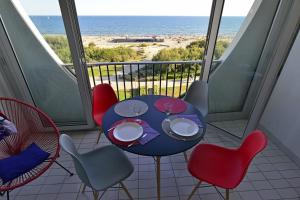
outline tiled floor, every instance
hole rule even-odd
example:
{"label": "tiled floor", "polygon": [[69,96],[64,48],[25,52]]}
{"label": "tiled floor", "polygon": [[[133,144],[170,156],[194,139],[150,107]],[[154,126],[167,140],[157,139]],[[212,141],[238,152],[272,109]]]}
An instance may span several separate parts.
{"label": "tiled floor", "polygon": [[224,121],[213,122],[209,123],[212,124],[214,126],[229,132],[234,135],[239,136],[237,137],[242,137],[248,122],[248,120],[243,120],[242,118],[242,120]]}
{"label": "tiled floor", "polygon": [[[257,200],[280,199],[300,199],[300,168],[270,140],[267,148],[254,161],[248,171],[247,175],[242,183],[231,194],[231,199],[240,200]],[[83,194],[79,192],[80,185],[80,181],[76,175],[69,177],[64,170],[54,164],[44,175],[28,185],[16,190],[11,193],[11,199],[20,200],[50,200],[54,199],[67,200],[81,200],[92,199],[92,194],[90,190]],[[177,155],[162,158],[161,171],[162,199],[167,200],[179,200],[186,199],[197,180],[191,177],[186,169],[186,164],[182,153]],[[139,156],[127,153],[127,155],[135,166],[135,172],[124,182],[135,199],[156,199],[156,190],[155,167],[153,159],[150,157]],[[73,134],[72,136],[80,152],[88,151],[92,149],[109,143],[106,138],[102,135],[100,144],[95,146],[96,132],[82,134]],[[234,147],[239,145],[240,141],[235,141],[228,136],[223,134],[221,131],[212,127],[208,127],[204,142],[212,143],[230,147]],[[217,200],[222,199],[213,187],[206,187],[198,189],[198,191],[192,199],[211,200]],[[106,200],[123,199],[128,199],[122,190],[116,189],[111,189],[101,198]],[[65,166],[74,171],[71,158],[62,152],[59,161]]]}

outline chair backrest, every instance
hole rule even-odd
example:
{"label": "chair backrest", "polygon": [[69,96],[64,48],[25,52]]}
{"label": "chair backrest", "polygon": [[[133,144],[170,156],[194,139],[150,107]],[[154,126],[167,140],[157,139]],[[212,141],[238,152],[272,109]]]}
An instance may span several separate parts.
{"label": "chair backrest", "polygon": [[54,123],[50,117],[45,113],[36,107],[34,106],[16,99],[8,98],[4,97],[0,97],[0,112],[10,120],[15,126],[17,130],[17,134],[12,134],[6,137],[5,136],[5,141],[3,140],[0,141],[0,159],[3,159],[13,155],[19,154],[21,152],[33,143],[34,143],[39,147],[50,154],[47,162],[43,162],[36,168],[5,184],[0,182],[0,191],[12,190],[16,188],[26,184],[35,179],[44,173],[54,162],[57,158],[59,153],[59,131]]}
{"label": "chair backrest", "polygon": [[79,177],[85,185],[90,186],[91,186],[87,173],[85,170],[84,165],[82,161],[81,156],[78,152],[70,136],[66,135],[67,134],[62,134],[60,137],[59,142],[63,150],[69,154],[72,158],[75,166],[76,171]]}
{"label": "chair backrest", "polygon": [[189,88],[184,98],[184,100],[190,103],[196,107],[201,113],[205,118],[208,113],[208,86],[207,82],[203,81],[194,81]]}
{"label": "chair backrest", "polygon": [[241,156],[242,164],[245,169],[247,169],[249,165],[253,158],[267,146],[267,138],[263,132],[259,130],[255,130],[248,135],[241,145],[238,150],[238,154]]}
{"label": "chair backrest", "polygon": [[114,91],[112,87],[108,84],[98,84],[100,85],[96,85],[93,89],[92,95],[93,97],[93,115],[106,112],[112,105],[118,102],[118,100]]}

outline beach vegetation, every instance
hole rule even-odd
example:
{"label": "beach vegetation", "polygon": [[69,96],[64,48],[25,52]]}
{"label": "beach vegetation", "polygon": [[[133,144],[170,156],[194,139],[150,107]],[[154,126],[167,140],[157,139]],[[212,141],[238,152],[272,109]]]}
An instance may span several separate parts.
{"label": "beach vegetation", "polygon": [[[126,98],[130,98],[141,95],[146,95],[152,93],[150,92],[151,90],[153,94],[157,95],[161,94],[162,95],[167,94],[168,96],[172,96],[173,94],[173,87],[165,87],[159,88],[159,86],[155,85],[154,84],[154,88],[148,86],[147,89],[148,90],[146,93],[146,89],[145,86],[141,86],[138,90],[138,88],[135,88],[127,90],[119,89],[119,100],[124,100],[125,98],[125,92],[126,94]],[[175,86],[174,89],[174,96],[179,96],[183,94],[186,90],[186,84],[182,84],[181,90],[179,86]]]}
{"label": "beach vegetation", "polygon": [[96,66],[92,67],[88,67],[88,73],[89,77],[93,77],[91,76],[98,77],[107,77],[108,75],[111,76],[115,76],[118,71],[122,70],[122,66],[120,65],[107,65],[109,66],[104,66],[100,67]]}
{"label": "beach vegetation", "polygon": [[217,40],[217,41],[214,53],[214,59],[216,60],[220,58],[223,54],[229,45],[231,43],[227,40]]}
{"label": "beach vegetation", "polygon": [[[195,41],[186,46],[186,48],[166,48],[161,50],[155,55],[154,55],[152,60],[155,61],[178,61],[197,60],[201,60],[203,57],[205,41],[204,40],[200,40],[199,41]],[[204,41],[204,45],[203,42],[203,41]]]}
{"label": "beach vegetation", "polygon": [[[142,60],[146,58],[144,48],[135,49],[128,46],[121,46],[110,48],[99,48],[94,42],[90,42],[87,46],[84,46],[85,55],[87,63],[102,62],[126,62]],[[147,80],[151,81],[152,79],[157,80],[160,78],[163,80],[168,79],[173,79],[175,74],[175,79],[184,78],[191,76],[190,72],[199,77],[201,69],[201,64],[162,64],[161,67],[152,67],[152,65],[140,68],[140,79],[143,80],[148,76]],[[166,48],[162,49],[156,54],[152,58],[153,61],[178,61],[201,60],[203,59],[206,42],[205,39],[201,39],[192,42],[185,47],[173,48]],[[44,37],[50,46],[64,63],[72,63],[71,55],[67,39],[65,36],[53,36],[45,35]],[[102,68],[100,73],[98,66],[88,68],[89,77],[93,75],[96,77],[102,76],[103,77],[114,75],[123,68],[120,66],[109,65],[109,66]],[[229,45],[230,41],[225,39],[219,39],[216,45],[214,55],[214,59],[219,59]],[[126,74],[124,78],[127,80],[135,80],[139,77],[136,71],[131,74]],[[149,46],[149,44],[142,43],[138,46],[143,47]]]}
{"label": "beach vegetation", "polygon": [[[102,48],[98,47],[94,42],[91,42],[86,46],[84,48],[87,62],[119,62],[134,61],[143,60],[145,57],[145,52],[143,49],[137,50],[127,46],[121,46],[110,48]],[[202,60],[206,43],[205,39],[201,39],[192,42],[184,48],[167,48],[161,49],[158,53],[153,56],[152,61],[176,61],[183,60],[181,61],[192,60]],[[67,39],[65,36],[55,36],[45,35],[44,37],[50,46],[64,63],[72,63],[71,55]],[[225,39],[219,39],[216,45],[214,55],[214,59],[219,59],[229,45],[230,41]],[[142,43],[138,47],[146,47],[150,44]]]}
{"label": "beach vegetation", "polygon": [[88,45],[89,49],[90,48],[96,47],[96,44],[94,42],[90,42]]}
{"label": "beach vegetation", "polygon": [[[84,48],[87,63],[88,62],[118,62],[133,61],[140,60],[141,58],[140,54],[136,51],[133,49],[129,47],[122,46],[111,48],[101,48],[97,47],[95,43],[91,42],[86,46]],[[45,35],[44,37],[47,42],[54,51],[58,56],[64,63],[72,63],[72,60],[70,51],[67,39],[65,36],[55,36]]]}
{"label": "beach vegetation", "polygon": [[146,47],[151,45],[146,43],[145,43],[141,43],[137,46],[140,47]]}
{"label": "beach vegetation", "polygon": [[189,51],[185,48],[166,48],[161,50],[157,53],[157,54],[153,56],[152,60],[155,61],[172,61],[187,60],[189,56]]}
{"label": "beach vegetation", "polygon": [[[206,43],[206,39],[199,39],[199,40],[191,42],[190,44],[185,47],[187,48],[167,48],[160,50],[157,54],[153,56],[152,60],[155,61],[176,61],[180,60],[184,61],[191,60],[202,60],[203,58]],[[217,41],[214,54],[214,59],[219,59],[229,45],[230,42],[227,40],[223,40],[221,39]]]}
{"label": "beach vegetation", "polygon": [[89,46],[84,48],[87,62],[119,62],[132,61],[139,60],[140,56],[139,57],[138,52],[128,47],[122,46],[120,46],[112,48],[101,48],[94,46]]}
{"label": "beach vegetation", "polygon": [[44,37],[47,42],[52,49],[57,55],[64,63],[71,63],[72,61],[71,55],[68,42],[66,37],[64,36],[56,36],[44,35]]}

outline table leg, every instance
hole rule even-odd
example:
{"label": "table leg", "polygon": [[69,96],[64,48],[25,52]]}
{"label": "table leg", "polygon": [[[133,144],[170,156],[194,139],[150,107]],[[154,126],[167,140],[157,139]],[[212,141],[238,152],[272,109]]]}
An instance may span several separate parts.
{"label": "table leg", "polygon": [[156,170],[157,186],[157,199],[160,200],[160,158],[161,158],[160,156],[156,156]]}

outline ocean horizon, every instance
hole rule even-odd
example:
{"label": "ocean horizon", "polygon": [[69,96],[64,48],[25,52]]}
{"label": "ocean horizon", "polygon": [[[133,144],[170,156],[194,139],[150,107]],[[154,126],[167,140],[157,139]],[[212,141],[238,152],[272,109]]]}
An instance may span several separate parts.
{"label": "ocean horizon", "polygon": [[[82,35],[101,36],[170,36],[175,35],[198,36],[202,36],[206,35],[209,21],[209,16],[78,16],[81,33]],[[65,31],[62,18],[61,16],[29,16],[39,31],[43,34],[54,34],[58,35],[65,34]],[[224,16],[221,21],[219,32],[219,36],[234,36],[238,31],[245,17],[241,16],[234,17]]]}

